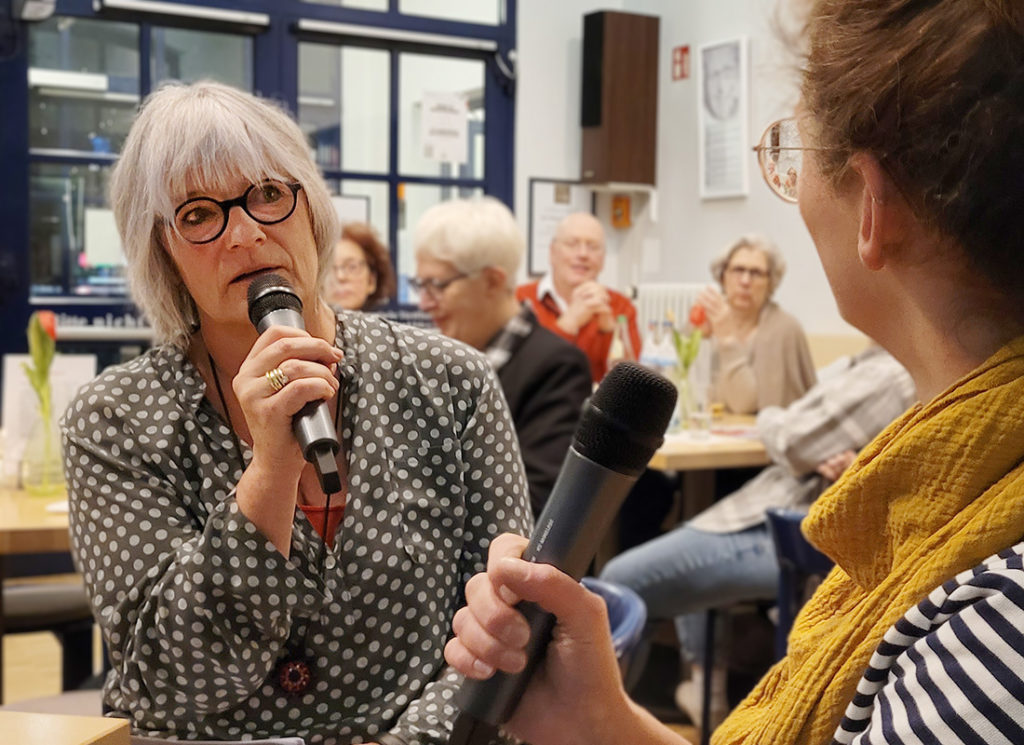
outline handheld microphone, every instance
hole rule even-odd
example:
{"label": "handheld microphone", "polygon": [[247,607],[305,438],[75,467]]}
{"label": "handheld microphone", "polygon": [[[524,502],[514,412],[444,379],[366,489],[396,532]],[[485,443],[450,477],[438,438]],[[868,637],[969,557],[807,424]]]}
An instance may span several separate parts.
{"label": "handheld microphone", "polygon": [[[622,362],[611,369],[584,408],[567,456],[523,556],[525,560],[550,564],[576,579],[581,579],[626,495],[660,445],[676,403],[677,391],[672,382],[636,363]],[[499,672],[485,681],[466,679],[454,698],[461,712],[455,722],[449,745],[487,741],[498,726],[510,718],[544,652],[556,619],[534,603],[522,602],[516,606],[530,624],[531,636],[526,648],[528,659],[525,669],[516,675]]]}
{"label": "handheld microphone", "polygon": [[[324,400],[309,402],[293,416],[293,432],[307,461],[314,465],[324,494],[333,494],[341,491],[341,483],[336,457],[340,447],[328,407]],[[302,314],[302,302],[288,281],[274,273],[259,276],[249,284],[247,292],[249,318],[260,334],[273,324],[305,330],[305,326]]]}

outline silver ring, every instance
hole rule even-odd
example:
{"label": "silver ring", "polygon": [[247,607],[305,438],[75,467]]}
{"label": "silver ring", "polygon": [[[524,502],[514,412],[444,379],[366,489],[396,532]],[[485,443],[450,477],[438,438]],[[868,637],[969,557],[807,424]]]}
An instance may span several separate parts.
{"label": "silver ring", "polygon": [[289,380],[286,374],[282,371],[280,367],[277,367],[265,373],[265,377],[275,393],[283,389]]}

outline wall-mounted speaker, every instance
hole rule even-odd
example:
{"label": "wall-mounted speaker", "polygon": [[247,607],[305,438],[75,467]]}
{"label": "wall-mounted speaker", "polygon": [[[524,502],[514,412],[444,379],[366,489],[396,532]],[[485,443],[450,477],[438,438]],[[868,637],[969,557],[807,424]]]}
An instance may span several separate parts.
{"label": "wall-mounted speaker", "polygon": [[583,19],[581,121],[582,130],[581,181],[594,183],[618,182],[655,184],[656,161],[659,19],[653,16],[610,11],[586,14]]}

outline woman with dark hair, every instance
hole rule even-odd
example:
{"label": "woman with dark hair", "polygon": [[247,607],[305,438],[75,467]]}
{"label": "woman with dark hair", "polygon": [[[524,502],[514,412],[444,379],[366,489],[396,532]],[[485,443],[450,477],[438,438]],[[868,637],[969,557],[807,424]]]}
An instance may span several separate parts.
{"label": "woman with dark hair", "polygon": [[349,310],[368,310],[387,301],[393,295],[395,288],[394,272],[387,247],[381,242],[373,228],[365,223],[349,222],[343,225],[341,238],[335,245],[329,271],[325,280],[325,291],[328,303],[336,307]]}
{"label": "woman with dark hair", "polygon": [[[804,534],[837,564],[796,618],[786,655],[714,733],[714,745],[816,743],[1017,743],[1024,742],[1024,388],[1024,153],[1024,5],[1018,0],[817,0],[810,3],[801,103],[794,118],[770,124],[758,149],[763,173],[797,170],[796,197],[768,181],[779,197],[798,204],[844,318],[884,346],[910,372],[921,400],[867,446],[839,480],[815,502],[803,524]],[[518,560],[526,539],[503,535],[491,546],[487,573],[471,579],[446,654],[450,662],[472,678],[523,667],[524,620],[510,604],[520,597],[539,603],[560,618],[545,660],[507,729],[530,743],[682,743],[626,697],[618,677],[600,601],[551,567]]]}

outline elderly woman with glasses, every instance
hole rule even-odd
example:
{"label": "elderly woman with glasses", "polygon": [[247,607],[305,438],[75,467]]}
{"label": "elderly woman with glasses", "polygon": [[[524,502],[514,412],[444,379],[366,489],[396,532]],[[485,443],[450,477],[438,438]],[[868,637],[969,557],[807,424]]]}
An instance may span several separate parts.
{"label": "elderly woman with glasses", "polygon": [[358,222],[350,222],[343,225],[341,238],[335,245],[329,273],[325,279],[326,300],[334,307],[350,310],[369,310],[384,302],[393,295],[395,288],[395,278],[388,250],[371,226]]}
{"label": "elderly woman with glasses", "polygon": [[[459,677],[444,665],[443,647],[467,577],[483,569],[486,546],[499,531],[528,532],[532,523],[520,455],[501,389],[483,356],[437,334],[393,324],[372,315],[333,311],[319,293],[337,237],[337,217],[299,127],[278,107],[227,86],[207,82],[163,87],[145,100],[112,176],[111,199],[125,250],[133,295],[153,327],[158,344],[135,360],[107,369],[77,396],[63,420],[73,548],[113,665],[102,692],[106,710],[131,720],[135,734],[208,740],[299,736],[308,742],[404,744],[443,743],[449,738],[451,689]],[[321,402],[340,445],[335,459],[341,488],[321,482],[293,435],[293,417],[310,402]],[[271,274],[273,287],[291,286],[305,330],[274,324],[258,335],[247,307],[250,284]]]}
{"label": "elderly woman with glasses", "polygon": [[723,291],[710,287],[703,288],[696,302],[705,309],[706,319],[702,329],[712,338],[714,354],[711,400],[723,403],[729,411],[739,414],[752,414],[768,406],[786,406],[802,396],[817,381],[805,334],[799,322],[770,299],[785,273],[785,261],[775,246],[766,237],[752,234],[743,236],[729,246],[711,265],[711,272]]}
{"label": "elderly woman with glasses", "polygon": [[[796,169],[796,198],[843,317],[888,349],[912,376],[921,402],[888,426],[818,500],[803,523],[803,533],[837,563],[797,617],[785,656],[713,734],[712,743],[1024,743],[1024,5],[1019,0],[812,0],[806,25],[807,57],[796,121],[772,126],[759,151]],[[559,616],[552,643],[508,730],[534,745],[574,742],[669,745],[683,742],[628,699],[619,681],[600,601],[551,567],[515,559],[524,542],[501,537],[490,548],[489,573],[471,580],[447,659],[472,677],[523,667],[524,619],[509,605],[513,598],[531,599]]]}

